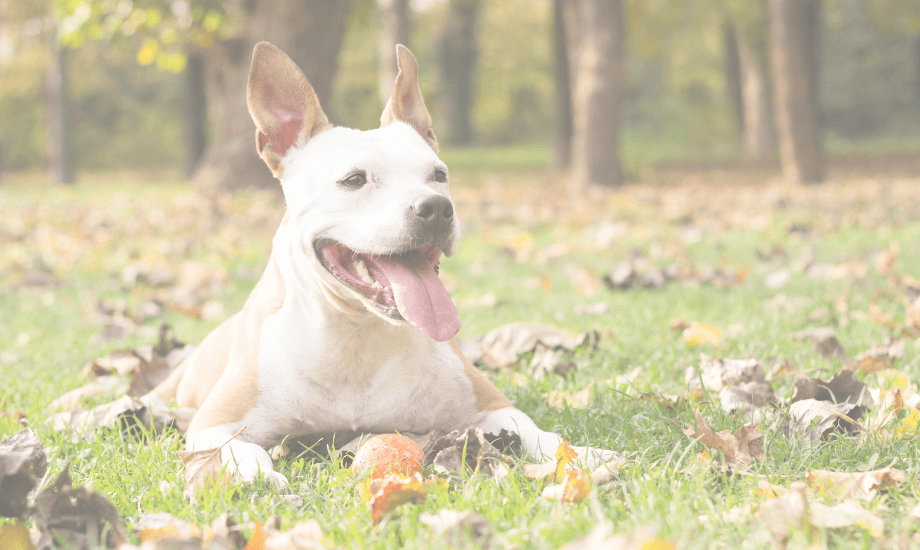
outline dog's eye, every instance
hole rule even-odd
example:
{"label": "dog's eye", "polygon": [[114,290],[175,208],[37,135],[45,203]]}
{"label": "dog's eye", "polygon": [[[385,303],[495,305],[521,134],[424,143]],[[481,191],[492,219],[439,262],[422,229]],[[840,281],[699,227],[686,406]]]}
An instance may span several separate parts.
{"label": "dog's eye", "polygon": [[356,189],[361,187],[367,183],[366,173],[362,171],[358,171],[344,178],[338,182],[341,185],[350,188]]}
{"label": "dog's eye", "polygon": [[441,183],[443,183],[447,181],[447,172],[441,169],[436,169],[434,174],[434,178],[436,182]]}

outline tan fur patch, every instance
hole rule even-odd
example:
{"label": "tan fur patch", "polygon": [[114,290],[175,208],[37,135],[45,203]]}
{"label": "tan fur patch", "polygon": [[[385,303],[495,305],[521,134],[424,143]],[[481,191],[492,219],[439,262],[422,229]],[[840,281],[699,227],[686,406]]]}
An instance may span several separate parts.
{"label": "tan fur patch", "polygon": [[[258,386],[260,339],[262,325],[266,319],[279,310],[284,302],[285,292],[284,280],[273,256],[264,273],[228,333],[215,340],[209,348],[215,355],[210,355],[201,350],[201,362],[222,355],[226,356],[225,367],[218,372],[218,380],[198,381],[203,384],[209,383],[214,387],[207,395],[194,418],[188,432],[189,439],[204,429],[224,424],[239,422],[256,405],[259,392]],[[189,365],[189,369],[201,367],[213,374],[217,369],[212,365]],[[222,351],[218,346],[224,346]]]}
{"label": "tan fur patch", "polygon": [[480,411],[491,411],[508,408],[512,407],[511,403],[503,393],[489,380],[464,356],[456,339],[456,337],[450,340],[451,348],[464,364],[465,373],[472,384],[474,395],[476,399],[476,408]]}

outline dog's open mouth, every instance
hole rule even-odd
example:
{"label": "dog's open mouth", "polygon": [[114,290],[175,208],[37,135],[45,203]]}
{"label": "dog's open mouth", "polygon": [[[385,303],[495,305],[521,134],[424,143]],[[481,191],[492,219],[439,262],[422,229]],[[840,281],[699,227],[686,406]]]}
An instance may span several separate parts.
{"label": "dog's open mouth", "polygon": [[348,287],[368,298],[387,316],[394,319],[403,319],[414,325],[436,341],[446,341],[456,335],[460,327],[459,316],[436,272],[442,251],[433,245],[394,255],[370,255],[359,253],[341,244],[319,244],[316,251],[322,263],[331,274]]}

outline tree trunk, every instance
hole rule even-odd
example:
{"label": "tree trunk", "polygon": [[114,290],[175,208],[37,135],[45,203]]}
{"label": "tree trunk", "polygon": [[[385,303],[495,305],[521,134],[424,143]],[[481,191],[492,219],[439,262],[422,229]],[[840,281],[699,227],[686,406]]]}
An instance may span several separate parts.
{"label": "tree trunk", "polygon": [[737,35],[738,57],[740,72],[741,94],[743,109],[743,133],[745,148],[748,155],[755,158],[765,158],[773,154],[776,147],[776,137],[773,125],[766,70],[766,61],[756,47],[742,32]]}
{"label": "tree trunk", "polygon": [[624,179],[619,157],[619,131],[625,80],[624,13],[622,0],[571,0],[566,2],[564,13],[571,70],[573,127],[572,154],[572,181],[577,188],[591,184],[609,186],[622,184]]}
{"label": "tree trunk", "polygon": [[451,0],[448,15],[439,41],[438,52],[440,75],[440,116],[445,125],[444,140],[446,145],[462,146],[471,144],[474,140],[474,133],[472,123],[472,111],[475,86],[474,78],[478,55],[478,47],[476,37],[476,29],[481,0]]}
{"label": "tree trunk", "polygon": [[54,26],[49,32],[48,44],[49,52],[49,64],[46,81],[48,132],[49,136],[48,147],[48,164],[49,176],[54,184],[73,184],[75,180],[74,157],[72,147],[69,108],[68,63],[70,52],[57,41],[57,30]]}
{"label": "tree trunk", "polygon": [[556,167],[567,167],[571,166],[572,148],[572,112],[571,83],[568,50],[565,30],[563,0],[553,0],[554,16],[553,20],[554,28],[556,112],[556,131],[554,149],[554,159]]}
{"label": "tree trunk", "polygon": [[289,55],[300,67],[313,87],[321,103],[328,108],[350,0],[253,0],[243,4],[250,10],[244,16],[247,23],[241,36],[221,43],[210,54],[207,62],[209,118],[212,122],[211,140],[193,178],[196,187],[207,193],[253,186],[275,188],[277,184],[255,150],[254,126],[246,105],[246,87],[252,50],[258,41],[267,40]]}
{"label": "tree trunk", "polygon": [[184,133],[186,150],[185,159],[185,171],[186,177],[192,177],[205,150],[207,143],[206,127],[207,119],[207,106],[205,86],[205,66],[202,54],[198,52],[190,52],[188,56],[187,65],[183,75],[184,91]]}
{"label": "tree trunk", "polygon": [[730,21],[726,21],[723,25],[723,44],[725,55],[725,66],[724,70],[726,77],[726,90],[732,107],[739,132],[743,135],[745,126],[742,92],[740,58],[738,40],[734,24]]}
{"label": "tree trunk", "polygon": [[825,161],[820,129],[817,99],[817,65],[818,55],[812,27],[819,26],[820,0],[770,0],[771,56],[777,127],[779,131],[781,161],[786,179],[793,182],[819,182],[824,178]]}
{"label": "tree trunk", "polygon": [[402,44],[410,48],[411,9],[408,0],[377,0],[377,4],[381,21],[379,47],[379,83],[381,104],[385,104],[392,94],[397,74],[397,68],[395,48],[396,44]]}

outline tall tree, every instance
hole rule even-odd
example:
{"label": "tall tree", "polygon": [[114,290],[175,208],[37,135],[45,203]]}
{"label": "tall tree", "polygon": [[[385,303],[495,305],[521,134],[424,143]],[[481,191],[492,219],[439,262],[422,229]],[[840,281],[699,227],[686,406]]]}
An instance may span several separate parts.
{"label": "tall tree", "polygon": [[379,83],[381,100],[384,104],[392,94],[394,83],[397,75],[396,44],[402,44],[410,48],[411,10],[409,0],[376,0],[381,21],[379,43],[379,73],[380,79]]}
{"label": "tall tree", "polygon": [[313,87],[321,103],[328,106],[350,0],[253,0],[243,3],[245,28],[240,37],[223,42],[210,52],[209,65],[208,107],[212,128],[212,138],[193,179],[197,188],[206,192],[254,186],[272,187],[276,184],[254,150],[254,127],[246,106],[246,86],[253,47],[261,40],[269,41],[287,53],[301,68]]}
{"label": "tall tree", "polygon": [[206,132],[207,116],[206,80],[204,57],[201,52],[194,51],[189,53],[183,76],[184,91],[183,95],[184,109],[184,118],[183,125],[186,151],[185,156],[185,173],[188,178],[194,174],[207,146],[207,136]]}
{"label": "tall tree", "polygon": [[619,128],[623,103],[625,75],[625,33],[623,0],[570,0],[565,3],[564,16],[571,71],[573,127],[572,154],[572,182],[579,187],[591,184],[608,186],[622,184],[624,180],[619,154]]}
{"label": "tall tree", "polygon": [[565,27],[563,0],[553,0],[553,18],[555,65],[556,127],[554,149],[554,162],[557,167],[567,167],[571,166],[572,148],[572,134],[573,130],[570,67]]}
{"label": "tall tree", "polygon": [[749,33],[738,33],[737,41],[742,103],[744,112],[744,143],[747,154],[755,158],[763,158],[773,154],[776,147],[776,135],[774,129],[772,107],[770,100],[769,85],[765,52]]}
{"label": "tall tree", "polygon": [[48,116],[48,164],[49,174],[53,183],[62,184],[73,184],[75,179],[74,154],[73,156],[69,110],[69,96],[68,67],[69,51],[61,45],[58,39],[56,24],[48,32],[48,43],[49,63],[46,84]]}
{"label": "tall tree", "polygon": [[823,180],[825,171],[825,158],[819,123],[819,107],[817,99],[818,58],[817,43],[814,37],[820,27],[820,0],[770,0],[771,60],[774,95],[774,108],[779,135],[780,153],[784,174],[787,180],[795,182],[818,182]]}
{"label": "tall tree", "polygon": [[439,90],[440,106],[440,117],[447,130],[443,133],[445,143],[449,145],[470,145],[474,140],[474,131],[472,123],[472,113],[475,85],[475,71],[479,52],[476,38],[477,22],[482,0],[450,0],[448,15],[441,34],[438,47],[440,86]]}

